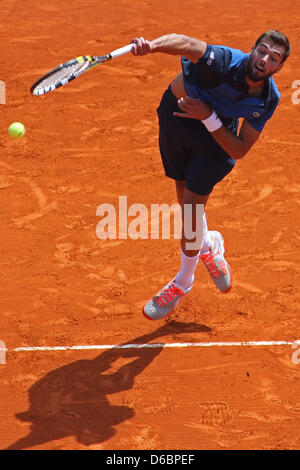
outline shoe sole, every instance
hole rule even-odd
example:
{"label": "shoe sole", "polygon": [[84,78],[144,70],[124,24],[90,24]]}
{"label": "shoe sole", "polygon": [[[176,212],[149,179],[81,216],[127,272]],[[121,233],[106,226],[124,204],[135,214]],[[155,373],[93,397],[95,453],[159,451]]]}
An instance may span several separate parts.
{"label": "shoe sole", "polygon": [[[230,264],[226,261],[226,263],[230,273],[230,284],[227,290],[223,291],[220,290],[221,293],[224,294],[228,293],[232,288],[232,272]],[[223,247],[223,251],[222,254],[224,258],[225,259],[224,255],[226,250],[225,245],[224,239],[221,233],[219,232],[218,232],[220,235]]]}
{"label": "shoe sole", "polygon": [[[232,272],[230,264],[226,261],[230,274],[230,284],[227,290],[225,291],[220,291],[224,294],[228,293],[232,288]],[[225,247],[225,243],[222,235],[221,233],[221,237],[223,242],[223,246],[224,250],[223,255],[224,256],[226,250]]]}
{"label": "shoe sole", "polygon": [[230,274],[230,284],[227,290],[225,291],[221,291],[221,293],[225,294],[229,292],[232,288],[232,271],[230,266],[228,262],[227,264]]}
{"label": "shoe sole", "polygon": [[164,317],[162,318],[157,319],[149,317],[145,312],[143,307],[143,309],[142,312],[144,316],[147,320],[154,321],[163,320],[170,316],[173,312],[175,310],[173,310]]}

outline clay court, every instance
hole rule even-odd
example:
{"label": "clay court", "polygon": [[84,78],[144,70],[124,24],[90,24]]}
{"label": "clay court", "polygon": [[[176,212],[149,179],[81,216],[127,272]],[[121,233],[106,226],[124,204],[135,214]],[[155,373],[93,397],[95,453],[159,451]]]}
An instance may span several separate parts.
{"label": "clay court", "polygon": [[[300,339],[299,316],[299,199],[300,105],[292,103],[293,81],[300,80],[299,61],[300,18],[298,0],[278,1],[243,0],[221,1],[191,0],[183,4],[178,0],[128,2],[124,0],[55,1],[45,2],[7,0],[1,7],[1,79],[6,85],[6,104],[0,104],[1,291],[0,298],[0,338],[6,345],[6,364],[0,364],[0,449],[140,450],[145,449],[299,449],[300,408],[299,399],[300,364],[293,360],[292,342]],[[131,42],[132,37],[141,36],[151,39],[173,31],[249,52],[259,34],[271,28],[284,31],[292,43],[292,55],[275,79],[282,96],[279,107],[252,150],[214,190],[207,207],[208,227],[222,231],[226,242],[226,254],[233,271],[233,289],[226,296],[218,292],[203,265],[198,266],[194,288],[167,320],[152,323],[142,316],[143,304],[176,274],[180,260],[178,239],[99,239],[96,234],[98,205],[108,203],[118,207],[119,195],[127,196],[129,204],[175,204],[175,183],[165,177],[159,153],[156,110],[162,94],[180,69],[180,57],[157,54],[139,58],[129,54],[99,67],[57,91],[35,98],[28,92],[32,83],[54,66],[79,55],[102,55]],[[7,134],[8,125],[17,120],[27,126],[24,138],[14,139]]]}

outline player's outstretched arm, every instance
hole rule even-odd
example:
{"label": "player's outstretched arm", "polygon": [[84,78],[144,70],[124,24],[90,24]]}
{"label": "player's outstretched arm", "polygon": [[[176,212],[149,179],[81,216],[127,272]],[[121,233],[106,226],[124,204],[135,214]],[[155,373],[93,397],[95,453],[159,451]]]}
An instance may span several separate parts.
{"label": "player's outstretched arm", "polygon": [[142,37],[133,39],[132,42],[134,46],[131,52],[135,55],[145,55],[149,53],[159,52],[174,55],[181,55],[193,62],[196,63],[202,58],[206,51],[207,43],[201,40],[181,34],[173,33],[164,35],[151,41],[146,40]]}

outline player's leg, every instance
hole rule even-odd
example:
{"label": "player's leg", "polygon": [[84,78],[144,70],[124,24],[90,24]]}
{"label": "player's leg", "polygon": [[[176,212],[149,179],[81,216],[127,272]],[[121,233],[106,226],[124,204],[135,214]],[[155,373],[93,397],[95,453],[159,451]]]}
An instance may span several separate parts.
{"label": "player's leg", "polygon": [[[174,96],[169,88],[164,94],[157,110],[159,121],[159,144],[162,161],[166,176],[175,180],[177,193],[178,202],[182,201],[185,188],[185,177],[187,169],[186,132],[186,127],[184,121],[173,116],[173,112],[179,110],[176,97]],[[185,295],[185,291],[174,285],[172,280],[158,293],[145,304],[143,311],[144,315],[149,319],[154,320],[162,319],[169,315],[178,303],[181,297]]]}
{"label": "player's leg", "polygon": [[183,194],[182,207],[182,216],[183,226],[181,244],[181,249],[186,256],[193,257],[197,255],[202,247],[203,237],[203,219],[204,211],[210,195],[200,195],[186,188],[185,189]]}
{"label": "player's leg", "polygon": [[[205,210],[206,204],[215,184],[227,175],[234,166],[233,162],[211,156],[201,155],[199,153],[190,155],[186,176],[185,186],[183,189],[183,180],[175,182],[178,201],[182,206],[183,226],[181,245],[181,265],[178,273],[159,293],[147,302],[144,308],[144,313],[147,318],[155,320],[164,318],[169,315],[180,301],[193,287],[194,277],[199,258],[203,262],[217,288],[222,292],[228,292],[231,288],[232,282],[231,269],[224,256],[225,251],[223,237],[218,231],[208,231]],[[198,205],[202,205],[201,210],[197,210]],[[193,244],[192,248],[188,247],[188,243]],[[195,234],[192,239],[191,234]]]}
{"label": "player's leg", "polygon": [[[162,319],[169,315],[182,298],[190,291],[193,285],[195,270],[198,262],[200,249],[202,244],[203,224],[203,208],[207,202],[209,195],[204,196],[194,193],[186,188],[186,184],[184,180],[175,180],[176,186],[177,199],[182,209],[182,220],[183,230],[181,242],[181,265],[180,270],[175,278],[168,283],[159,293],[147,302],[144,308],[144,315],[148,318],[153,320]],[[195,236],[189,236],[188,230],[184,230],[185,222],[189,227],[191,235],[195,234]],[[188,244],[196,245],[190,250]],[[197,206],[201,207],[202,211],[197,211]]]}
{"label": "player's leg", "polygon": [[[197,194],[208,195],[212,193],[214,186],[224,178],[233,169],[235,162],[229,156],[218,153],[214,154],[196,151],[190,155],[186,183],[187,189]],[[224,293],[229,291],[232,286],[232,278],[230,266],[224,256],[225,251],[223,238],[220,232],[208,230],[205,210],[204,209],[202,221],[203,238],[199,257],[206,267],[213,281],[218,289]]]}
{"label": "player's leg", "polygon": [[[193,192],[186,188],[185,189],[182,202],[183,220],[183,226],[181,244],[181,267],[174,281],[176,285],[184,290],[193,286],[195,272],[199,258],[202,260],[217,288],[222,292],[228,292],[231,288],[231,270],[229,265],[224,256],[225,251],[223,237],[218,231],[208,231],[205,209],[209,195],[203,196]],[[187,224],[188,230],[185,229]]]}
{"label": "player's leg", "polygon": [[[176,181],[176,189],[178,201],[182,208],[182,227],[181,250],[181,264],[180,269],[176,276],[151,299],[147,302],[144,308],[144,315],[149,319],[155,320],[162,319],[169,315],[180,301],[193,287],[195,272],[200,257],[205,264],[210,274],[216,285],[221,291],[225,291],[229,290],[231,282],[230,271],[229,265],[224,258],[224,252],[222,244],[222,236],[217,232],[209,232],[207,228],[206,218],[204,210],[210,194],[204,196],[197,194],[183,186],[183,182]],[[210,251],[202,253],[203,241],[205,239],[205,249]]]}
{"label": "player's leg", "polygon": [[[193,286],[194,279],[194,274],[198,263],[200,251],[203,242],[204,228],[204,209],[208,201],[209,195],[203,196],[191,191],[185,187],[178,201],[182,208],[182,226],[181,249],[181,264],[180,269],[175,279],[175,284],[183,290],[185,290]],[[177,193],[178,195],[178,186],[176,182]]]}
{"label": "player's leg", "polygon": [[176,190],[178,205],[179,203],[182,208],[184,194],[186,186],[186,181],[185,179],[183,180],[175,180]]}

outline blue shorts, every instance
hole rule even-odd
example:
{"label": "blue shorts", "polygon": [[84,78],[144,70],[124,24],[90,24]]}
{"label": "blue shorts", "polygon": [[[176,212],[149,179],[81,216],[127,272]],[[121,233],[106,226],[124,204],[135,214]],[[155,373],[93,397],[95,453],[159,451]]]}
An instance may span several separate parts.
{"label": "blue shorts", "polygon": [[223,179],[233,168],[236,161],[229,156],[219,145],[207,130],[200,120],[179,117],[173,116],[173,112],[182,112],[178,106],[177,99],[169,87],[164,94],[157,110],[159,121],[159,145],[166,176],[176,180],[186,180],[186,187],[191,191],[200,195],[207,195],[211,193],[215,184]]}

